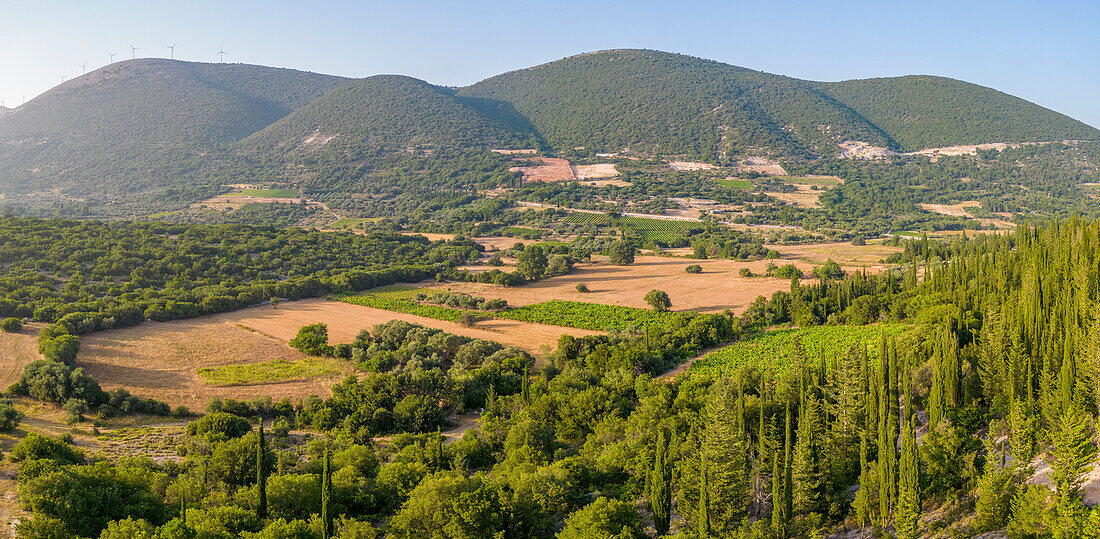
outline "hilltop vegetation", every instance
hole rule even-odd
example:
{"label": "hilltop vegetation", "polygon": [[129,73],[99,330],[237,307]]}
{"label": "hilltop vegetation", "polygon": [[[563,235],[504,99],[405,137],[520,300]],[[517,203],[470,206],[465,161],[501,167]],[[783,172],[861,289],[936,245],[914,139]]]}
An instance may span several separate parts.
{"label": "hilltop vegetation", "polygon": [[897,144],[896,149],[907,151],[946,146],[1002,142],[1077,140],[1092,140],[1100,137],[1100,131],[1074,119],[1002,92],[970,83],[943,77],[925,76],[905,76],[826,83],[816,85],[826,94],[845,104],[887,134]]}

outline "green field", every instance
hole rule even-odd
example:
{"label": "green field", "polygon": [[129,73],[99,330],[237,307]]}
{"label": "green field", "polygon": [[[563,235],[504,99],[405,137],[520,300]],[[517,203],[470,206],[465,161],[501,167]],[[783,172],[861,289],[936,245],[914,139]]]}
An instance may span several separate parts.
{"label": "green field", "polygon": [[201,368],[196,371],[198,375],[206,384],[218,386],[250,385],[301,380],[338,373],[340,371],[337,358],[309,357],[298,361],[279,359],[263,362]]}
{"label": "green field", "polygon": [[564,223],[575,224],[589,224],[606,225],[610,223],[610,218],[607,214],[582,212],[572,212],[564,219]]}
{"label": "green field", "polygon": [[821,358],[831,362],[845,354],[853,345],[862,344],[867,346],[870,357],[877,357],[879,341],[883,333],[889,336],[897,336],[910,326],[896,324],[864,326],[821,326],[775,330],[752,336],[706,355],[691,365],[690,373],[715,374],[734,370],[743,365],[755,365],[766,371],[780,371],[789,367],[794,355],[796,336],[801,343],[807,360],[815,362]]}
{"label": "green field", "polygon": [[750,181],[739,179],[716,179],[715,181],[719,184],[728,187],[738,189],[749,189],[753,187],[753,185]]}
{"label": "green field", "polygon": [[348,229],[353,228],[363,223],[370,221],[372,219],[362,218],[342,218],[328,225],[329,228],[336,229]]}
{"label": "green field", "polygon": [[291,189],[245,189],[229,193],[221,196],[230,197],[254,197],[277,198],[294,198],[298,197],[298,191]]}
{"label": "green field", "polygon": [[703,230],[703,226],[700,222],[633,217],[623,217],[615,219],[622,230],[632,232],[640,236],[644,240],[667,244],[671,243],[679,237]]}
{"label": "green field", "polygon": [[333,297],[337,300],[351,304],[446,321],[457,322],[463,313],[464,309],[456,309],[435,305],[418,303],[415,299],[416,290],[403,287],[392,287],[378,290],[360,295],[346,295]]}
{"label": "green field", "polygon": [[508,237],[517,237],[525,239],[538,239],[545,235],[546,231],[526,227],[514,226],[510,226],[502,229],[501,234]]}

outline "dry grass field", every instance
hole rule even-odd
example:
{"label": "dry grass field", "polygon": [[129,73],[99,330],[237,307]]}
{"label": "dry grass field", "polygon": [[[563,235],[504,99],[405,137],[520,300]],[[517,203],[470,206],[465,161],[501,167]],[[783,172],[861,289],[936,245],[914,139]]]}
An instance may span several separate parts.
{"label": "dry grass field", "polygon": [[299,398],[312,394],[327,396],[332,384],[353,370],[350,364],[341,361],[339,373],[310,379],[242,386],[211,386],[196,374],[199,368],[262,362],[278,359],[296,361],[306,357],[286,344],[303,325],[323,322],[328,325],[331,343],[350,342],[362,330],[393,319],[400,319],[470,337],[490,340],[519,347],[537,355],[550,352],[561,334],[588,335],[595,332],[505,320],[486,320],[473,329],[453,323],[321,299],[311,299],[281,304],[278,308],[263,306],[194,319],[161,323],[148,322],[139,326],[90,334],[83,337],[78,366],[83,367],[107,390],[122,386],[136,395],[160,399],[174,406],[183,405],[193,410],[201,410],[212,397],[246,399],[261,396]]}
{"label": "dry grass field", "polygon": [[869,270],[874,272],[881,271],[885,266],[880,262],[893,254],[904,250],[900,247],[883,245],[881,240],[870,240],[863,246],[856,246],[848,242],[795,245],[766,245],[767,248],[779,251],[784,259],[792,259],[817,265],[824,264],[827,260],[831,259],[848,269],[865,267]]}
{"label": "dry grass field", "polygon": [[41,357],[37,349],[37,335],[42,326],[37,324],[28,324],[20,333],[12,333],[0,332],[0,390],[6,390],[10,385],[18,380],[25,366]]}
{"label": "dry grass field", "polygon": [[[764,274],[767,261],[696,260],[675,257],[639,256],[631,266],[617,266],[607,263],[607,258],[595,255],[592,263],[578,264],[574,272],[518,287],[509,288],[477,283],[444,283],[426,282],[419,285],[426,288],[453,290],[487,298],[503,298],[515,307],[558,299],[645,308],[649,306],[642,300],[645,293],[652,289],[664,290],[669,294],[674,310],[689,310],[703,312],[720,312],[727,308],[738,314],[760,295],[770,296],[774,292],[791,288],[789,280],[764,277],[745,278],[738,275],[740,268],[748,268],[756,275]],[[804,259],[776,260],[779,265],[791,263],[808,272],[816,265]],[[690,274],[685,272],[685,267],[692,264],[701,264],[704,273]],[[585,283],[590,293],[578,293],[575,288],[578,283]],[[859,265],[848,265],[846,269],[857,269]]]}
{"label": "dry grass field", "polygon": [[619,175],[614,164],[595,164],[591,165],[572,165],[571,168],[574,175],[578,180],[586,180],[608,178],[612,178]]}
{"label": "dry grass field", "polygon": [[523,172],[523,181],[528,182],[560,182],[571,181],[576,179],[569,162],[565,159],[544,157],[536,157],[531,160],[541,163],[539,165],[523,167],[513,167],[508,170]]}

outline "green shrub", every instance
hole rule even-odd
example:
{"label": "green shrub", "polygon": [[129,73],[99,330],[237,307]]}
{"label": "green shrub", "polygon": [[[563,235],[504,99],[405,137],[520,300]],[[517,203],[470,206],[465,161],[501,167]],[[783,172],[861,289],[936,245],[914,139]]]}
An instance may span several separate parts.
{"label": "green shrub", "polygon": [[48,360],[59,362],[71,366],[75,365],[76,358],[80,348],[80,342],[79,337],[72,335],[62,335],[40,342],[39,349],[43,356]]}
{"label": "green shrub", "polygon": [[191,436],[220,435],[229,438],[237,438],[251,431],[251,426],[249,421],[239,416],[223,412],[215,412],[189,423],[186,428],[187,434]]}
{"label": "green shrub", "polygon": [[11,453],[10,458],[13,462],[30,461],[45,459],[51,460],[61,464],[79,464],[85,461],[83,453],[62,438],[55,438],[39,434],[35,432],[29,432],[25,438],[15,445]]}
{"label": "green shrub", "polygon": [[0,432],[8,433],[13,432],[24,417],[23,413],[16,409],[11,400],[0,401]]}
{"label": "green shrub", "polygon": [[22,330],[23,326],[22,321],[18,318],[12,317],[8,317],[3,319],[0,323],[0,330],[11,333],[18,332]]}
{"label": "green shrub", "polygon": [[582,293],[587,293],[590,291],[586,284],[584,283],[577,283],[576,288],[577,292]]}
{"label": "green shrub", "polygon": [[685,271],[690,274],[702,274],[702,269],[701,265],[694,264],[686,267]]}
{"label": "green shrub", "polygon": [[739,271],[739,276],[749,278],[754,276],[753,272],[748,268],[741,268]]}

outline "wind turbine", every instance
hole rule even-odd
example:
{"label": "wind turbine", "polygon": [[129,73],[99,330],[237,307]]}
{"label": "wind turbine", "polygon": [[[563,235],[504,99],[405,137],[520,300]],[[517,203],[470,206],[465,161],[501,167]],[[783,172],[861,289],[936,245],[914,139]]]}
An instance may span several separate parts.
{"label": "wind turbine", "polygon": [[65,82],[66,76],[63,74],[58,75],[60,76],[62,84]]}
{"label": "wind turbine", "polygon": [[131,44],[132,54],[132,59],[136,58],[136,50],[138,50],[139,49]]}
{"label": "wind turbine", "polygon": [[86,64],[80,64],[82,68],[82,75],[85,74],[86,74]]}
{"label": "wind turbine", "polygon": [[176,45],[176,43],[171,44],[173,45],[168,45],[165,47],[170,49],[170,58],[174,60],[174,48]]}
{"label": "wind turbine", "polygon": [[225,52],[223,47],[219,47],[220,51],[219,49],[218,55],[221,63],[224,63],[224,57],[227,53]]}
{"label": "wind turbine", "polygon": [[109,51],[108,52],[108,53],[110,57],[110,63],[113,64],[114,62],[114,58],[116,55],[117,54]]}

